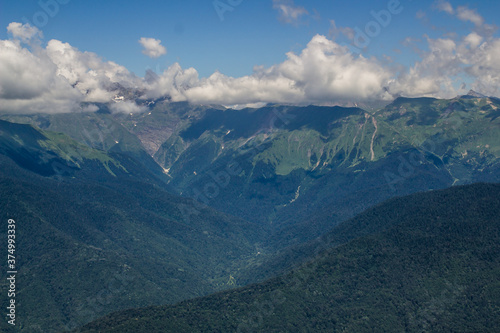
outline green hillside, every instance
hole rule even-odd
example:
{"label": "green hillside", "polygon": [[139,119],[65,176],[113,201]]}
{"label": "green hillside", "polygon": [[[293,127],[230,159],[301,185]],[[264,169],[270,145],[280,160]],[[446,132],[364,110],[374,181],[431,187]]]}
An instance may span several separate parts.
{"label": "green hillside", "polygon": [[165,159],[157,160],[168,172],[171,186],[184,196],[190,196],[221,211],[263,224],[272,232],[266,244],[273,249],[281,249],[313,239],[336,225],[369,207],[392,197],[479,181],[500,182],[500,143],[497,136],[500,131],[499,101],[495,99],[466,97],[448,100],[400,98],[376,112],[352,108],[271,106],[258,109],[230,110],[206,110],[181,130],[173,133],[163,146]]}
{"label": "green hillside", "polygon": [[[133,307],[157,304],[168,304],[238,286],[240,282],[231,277],[257,253],[256,245],[264,236],[259,226],[215,211],[185,198],[169,194],[161,181],[128,156],[120,153],[108,153],[79,144],[63,135],[40,131],[31,126],[0,122],[0,196],[2,200],[1,220],[15,219],[17,223],[18,325],[25,332],[55,332],[76,327],[112,311]],[[6,322],[2,321],[0,330],[7,332]],[[0,231],[0,237],[6,238],[6,228]],[[3,290],[7,283],[5,279],[0,284]],[[6,300],[6,294],[2,294],[2,305]]]}
{"label": "green hillside", "polygon": [[[68,113],[49,115],[43,114],[26,116],[6,115],[2,117],[10,122],[25,124],[30,124],[45,131],[53,136],[57,133],[63,133],[66,135],[60,139],[63,141],[69,137],[74,141],[79,143],[79,151],[92,149],[105,152],[109,154],[118,153],[132,158],[140,167],[164,182],[167,180],[163,170],[146,151],[138,137],[131,133],[117,120],[107,113],[99,112],[95,113]],[[75,152],[75,148],[71,151]]]}
{"label": "green hillside", "polygon": [[[30,126],[0,121],[1,190],[7,213],[35,221],[29,226],[37,226],[27,239],[30,245],[40,244],[23,270],[34,271],[30,287],[47,302],[28,301],[25,325],[40,325],[45,330],[64,328],[69,323],[82,324],[114,310],[150,305],[170,304],[217,291],[263,281],[286,271],[331,245],[320,238],[344,221],[388,199],[418,192],[477,182],[500,182],[499,143],[499,99],[463,96],[449,100],[399,98],[381,109],[367,111],[357,108],[271,105],[256,109],[233,110],[218,106],[203,106],[157,101],[149,106],[149,111],[138,114],[111,114],[105,107],[95,113],[7,116],[1,117]],[[132,271],[135,281],[145,281],[146,291],[137,292],[132,285],[105,305],[90,305],[102,289],[92,278],[112,284],[120,270]],[[43,269],[52,265],[51,255],[61,258],[60,274],[54,282]],[[42,316],[47,306],[54,307],[54,320]],[[333,245],[343,244],[361,235],[361,231]],[[88,262],[104,266],[87,266]],[[90,280],[81,284],[82,277]]]}
{"label": "green hillside", "polygon": [[[273,233],[265,243],[272,251],[314,239],[339,223],[376,204],[395,196],[481,181],[500,182],[500,144],[497,134],[500,130],[499,99],[468,95],[446,100],[427,98],[399,98],[387,106],[377,109],[368,109],[335,107],[270,105],[261,108],[234,110],[218,106],[204,106],[160,100],[150,104],[148,112],[133,114],[110,114],[106,107],[95,113],[18,116],[2,116],[13,121],[31,123],[47,130],[64,133],[81,143],[110,153],[117,152],[131,157],[152,173],[169,184],[171,192],[193,198],[218,210],[258,223]],[[330,207],[335,207],[335,216],[329,214]]]}
{"label": "green hillside", "polygon": [[321,253],[311,261],[289,273],[262,283],[169,306],[129,310],[112,314],[85,326],[77,332],[349,332],[497,332],[500,326],[500,185],[477,184],[394,199],[370,209],[357,217],[338,226],[324,241],[330,245],[330,249]]}

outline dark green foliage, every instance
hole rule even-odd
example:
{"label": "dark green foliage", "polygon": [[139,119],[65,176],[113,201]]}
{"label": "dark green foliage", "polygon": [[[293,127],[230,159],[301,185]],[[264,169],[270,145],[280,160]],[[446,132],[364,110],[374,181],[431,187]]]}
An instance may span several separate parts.
{"label": "dark green foliage", "polygon": [[356,218],[340,225],[322,240],[328,248],[311,261],[286,274],[262,283],[189,301],[182,302],[174,306],[152,307],[115,313],[85,326],[79,332],[348,332],[422,332],[426,331],[467,332],[497,332],[500,327],[500,217],[500,185],[477,184],[394,199],[367,211]]}
{"label": "dark green foliage", "polygon": [[[258,282],[284,272],[330,247],[349,244],[354,239],[392,226],[373,223],[340,232],[334,238],[318,238],[342,222],[386,199],[407,194],[480,181],[500,182],[498,99],[469,97],[449,100],[400,98],[378,111],[364,111],[358,108],[270,106],[258,109],[232,110],[216,106],[203,106],[157,101],[143,114],[111,114],[108,109],[93,113],[1,117],[40,126],[45,130],[0,122],[1,193],[7,212],[30,222],[30,232],[25,235],[30,256],[22,270],[30,278],[21,294],[30,295],[22,317],[47,331],[75,319],[79,324],[114,310],[154,304],[169,304],[231,287]],[[322,331],[341,322],[352,313],[332,317],[330,323],[313,318],[315,312],[329,312],[329,304],[337,304],[331,298],[319,306],[311,300],[306,301],[311,311],[289,318],[285,312],[279,315],[295,326],[283,327],[284,331],[298,331],[299,320],[315,322],[309,329]],[[121,293],[112,293],[109,305],[90,305],[103,289],[109,290],[124,273],[133,279]],[[218,213],[188,199],[182,199],[166,192],[195,198],[218,210],[253,222],[247,222]],[[190,323],[212,326],[192,316]],[[344,280],[354,274],[341,265],[339,269],[345,272]],[[447,295],[427,307],[447,302]],[[400,308],[391,301],[386,309]],[[47,308],[56,309],[46,318]],[[428,317],[425,311],[414,316]],[[258,314],[249,322],[261,320]],[[360,328],[370,324],[363,320]],[[367,221],[380,221],[374,216]]]}
{"label": "dark green foliage", "polygon": [[[60,171],[54,163],[69,163],[60,156],[69,157],[64,151],[70,151],[74,144],[68,137],[60,142],[51,140],[43,133],[28,125],[11,125],[2,122],[2,136],[0,142],[0,197],[2,201],[1,220],[15,219],[17,223],[18,315],[18,326],[27,332],[56,332],[68,328],[74,328],[112,311],[126,308],[156,304],[167,304],[233,287],[227,283],[248,258],[256,255],[255,243],[264,237],[259,226],[239,219],[227,216],[187,199],[169,194],[161,180],[128,155],[94,150],[74,151],[71,173],[66,175],[67,166]],[[32,164],[27,166],[14,157],[20,153]],[[1,228],[0,237],[6,239],[7,228]],[[40,172],[40,165],[45,166],[50,173]],[[0,284],[3,291],[7,281],[3,280]],[[2,308],[7,295],[2,293]],[[11,150],[1,150],[10,145]],[[15,144],[17,140],[25,145]]]}
{"label": "dark green foliage", "polygon": [[[375,204],[394,196],[482,181],[500,182],[499,168],[500,146],[497,135],[500,125],[497,116],[500,105],[497,99],[473,95],[447,100],[424,98],[400,98],[375,112],[352,108],[307,106],[303,107],[277,105],[254,109],[234,110],[216,106],[200,106],[159,101],[143,114],[84,114],[14,117],[16,121],[31,122],[50,130],[65,132],[69,136],[92,147],[129,156],[158,178],[168,182],[172,192],[194,198],[216,209],[262,225],[273,233],[268,239],[266,246],[271,251],[313,239],[340,222]],[[242,172],[230,175],[229,182],[218,184],[214,176],[225,172],[231,164]],[[328,216],[329,207],[335,207],[337,216],[327,221],[317,216]],[[150,156],[154,157],[164,169],[159,168]]]}
{"label": "dark green foliage", "polygon": [[[221,211],[263,224],[272,233],[265,245],[272,251],[313,239],[342,221],[388,198],[417,192],[482,181],[496,182],[500,180],[498,172],[500,144],[496,135],[500,129],[500,124],[494,116],[500,105],[495,99],[469,97],[444,100],[429,98],[399,98],[374,114],[357,108],[268,106],[260,109],[228,110],[214,109],[202,114],[184,127],[167,145],[173,149],[159,162],[169,169],[170,185],[183,195],[193,197]],[[242,169],[238,175],[231,175],[229,182],[218,187],[213,176],[222,173],[230,164],[236,164]],[[336,210],[335,217],[327,213]]]}

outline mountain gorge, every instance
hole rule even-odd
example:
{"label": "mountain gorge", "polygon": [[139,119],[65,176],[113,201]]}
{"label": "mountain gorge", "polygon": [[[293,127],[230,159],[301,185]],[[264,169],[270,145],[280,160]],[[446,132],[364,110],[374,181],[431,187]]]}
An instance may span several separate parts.
{"label": "mountain gorge", "polygon": [[[281,243],[273,244],[277,248],[294,244],[293,235],[302,235],[298,242],[319,236],[324,230],[333,227],[331,218],[327,224],[316,217],[323,207],[335,207],[336,217],[333,222],[346,219],[372,205],[396,195],[403,195],[425,190],[442,188],[481,180],[498,181],[498,132],[499,128],[498,113],[499,101],[494,99],[458,98],[453,100],[401,99],[374,113],[355,108],[297,107],[276,106],[256,110],[226,111],[214,111],[169,141],[175,148],[189,141],[189,147],[182,151],[172,164],[163,164],[172,178],[171,184],[180,191],[218,209],[246,219],[261,222],[269,226],[273,233],[270,242],[278,238]],[[253,126],[252,130],[246,133],[238,129],[238,124],[230,122],[237,114],[247,130]],[[230,170],[235,165],[242,171],[237,175],[231,175]]]}
{"label": "mountain gorge", "polygon": [[[25,332],[54,332],[73,329],[113,311],[155,305],[172,304],[236,287],[266,281],[257,285],[183,303],[176,306],[119,313],[89,326],[88,330],[125,332],[124,327],[171,327],[171,331],[235,330],[241,322],[253,326],[252,320],[242,315],[252,309],[240,303],[253,304],[279,291],[280,310],[274,302],[268,316],[259,316],[256,331],[280,331],[274,314],[295,326],[314,315],[302,313],[294,319],[287,317],[320,297],[318,314],[307,329],[365,330],[369,319],[384,327],[435,328],[441,315],[449,317],[459,298],[474,297],[491,305],[484,318],[490,318],[498,305],[479,291],[481,287],[496,293],[496,285],[486,283],[498,268],[492,256],[494,245],[481,249],[481,240],[493,245],[498,235],[495,216],[497,185],[480,185],[442,192],[437,191],[378,204],[395,197],[471,183],[500,181],[500,100],[473,93],[448,100],[425,98],[399,98],[381,108],[270,105],[236,110],[217,105],[200,106],[166,100],[140,101],[149,108],[145,113],[111,113],[105,104],[97,112],[0,116],[0,187],[4,219],[15,218],[19,226],[19,276],[23,281],[19,291],[20,321]],[[403,293],[389,299],[394,308],[405,308],[382,323],[388,312],[367,313],[359,301],[373,286],[381,286],[382,276],[389,289],[378,289],[368,308],[389,300],[388,292],[416,277]],[[290,291],[282,277],[294,277],[299,270],[301,280],[307,276],[307,297],[302,299],[303,286]],[[446,250],[436,258],[454,267],[437,268],[426,262],[433,251]],[[469,215],[464,209],[454,213],[453,197],[465,207],[478,207]],[[329,313],[331,295],[346,312]],[[450,245],[458,239],[460,244],[472,244],[472,254]],[[347,284],[345,276],[355,276],[361,289]],[[470,273],[459,275],[469,262],[477,262]],[[474,221],[482,221],[477,233],[468,234]],[[223,313],[228,320],[221,324],[213,313]],[[475,301],[467,301],[464,306],[480,311]],[[195,318],[204,318],[198,327],[192,326]],[[467,289],[473,279],[480,281],[471,290]],[[425,323],[429,310],[436,319]],[[228,303],[237,316],[225,312]],[[454,240],[445,232],[457,230]],[[332,316],[336,319],[326,324],[324,316]],[[444,304],[438,312],[432,312],[436,304]],[[400,267],[390,273],[383,267]],[[433,209],[431,202],[444,200]],[[486,275],[479,273],[490,263]],[[488,329],[486,321],[476,327]],[[300,265],[314,261],[312,268]],[[437,222],[429,226],[424,219]],[[433,273],[418,273],[419,268]],[[135,325],[129,318],[139,318]]]}
{"label": "mountain gorge", "polygon": [[[0,191],[2,199],[2,219],[13,219],[17,221],[17,256],[19,279],[18,294],[20,325],[26,332],[53,332],[74,328],[111,311],[144,305],[171,303],[225,289],[236,284],[232,276],[242,262],[258,253],[255,245],[264,235],[260,227],[249,222],[220,213],[186,198],[182,198],[168,193],[168,186],[141,164],[129,156],[119,153],[109,153],[84,146],[63,135],[38,130],[29,125],[19,125],[1,121],[0,126],[1,141],[0,146]],[[3,321],[2,331],[11,331]],[[5,229],[0,233],[7,238]]]}
{"label": "mountain gorge", "polygon": [[[95,148],[123,152],[141,161],[150,169],[158,173],[157,165],[149,157],[154,158],[175,193],[190,197],[224,212],[263,224],[278,232],[287,233],[289,228],[294,228],[324,206],[339,205],[339,221],[392,196],[468,183],[480,180],[495,181],[498,167],[498,117],[500,101],[494,98],[479,97],[472,93],[450,100],[398,98],[392,103],[376,111],[366,111],[359,108],[270,106],[257,109],[232,110],[221,107],[193,106],[186,103],[171,103],[165,100],[150,104],[150,111],[142,114],[80,114],[25,117],[11,120],[28,122],[52,131],[63,132],[80,142]],[[355,202],[354,197],[369,188],[371,194],[365,194],[356,207],[352,206],[341,212],[346,202]],[[308,238],[319,236],[320,230],[315,230]]]}

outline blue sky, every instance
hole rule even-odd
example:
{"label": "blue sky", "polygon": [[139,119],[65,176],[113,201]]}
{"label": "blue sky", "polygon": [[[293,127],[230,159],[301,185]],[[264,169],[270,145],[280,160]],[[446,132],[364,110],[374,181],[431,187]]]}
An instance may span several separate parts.
{"label": "blue sky", "polygon": [[[60,4],[56,15],[48,19],[46,24],[43,16],[34,16],[44,10],[36,0],[1,1],[1,39],[8,38],[6,27],[10,22],[23,22],[23,18],[40,23],[45,40],[56,39],[67,42],[81,50],[94,52],[107,59],[123,65],[139,76],[143,76],[146,68],[162,69],[177,61],[184,67],[195,67],[202,76],[208,76],[216,70],[231,76],[250,75],[255,65],[271,66],[284,60],[288,51],[300,52],[316,33],[328,36],[332,19],[339,26],[362,28],[373,19],[370,12],[386,9],[389,1],[357,0],[352,1],[324,0],[294,1],[295,5],[305,8],[309,14],[302,17],[297,24],[288,24],[280,20],[278,10],[274,9],[272,0],[243,0],[238,6],[231,6],[229,0],[220,0],[234,10],[223,11],[222,22],[212,0],[155,1],[93,0],[69,0],[67,4]],[[425,11],[433,25],[448,31],[458,31],[466,29],[467,23],[456,22],[444,13],[432,9],[433,1],[415,1],[401,0],[402,13],[394,16],[390,24],[373,40],[365,54],[398,56],[392,50],[397,49],[403,50],[402,41],[409,36],[420,38],[423,34],[438,35],[415,17],[418,11]],[[152,60],[142,54],[138,40],[142,37],[159,38],[167,49],[167,56]],[[482,0],[472,4],[488,22],[495,22],[500,12],[500,2]],[[467,5],[467,1],[454,1],[454,5]],[[51,4],[50,0],[41,3]]]}
{"label": "blue sky", "polygon": [[[254,75],[254,66],[270,69],[286,61],[288,52],[300,55],[317,34],[323,36],[337,45],[347,46],[354,57],[375,58],[378,65],[393,69],[399,66],[409,69],[424,58],[429,50],[429,39],[452,39],[458,44],[461,39],[475,31],[491,43],[499,36],[495,26],[499,22],[500,2],[492,0],[479,2],[432,0],[415,1],[407,0],[359,1],[317,0],[189,0],[179,1],[69,0],[11,1],[1,0],[0,5],[0,40],[12,39],[12,32],[8,34],[7,27],[11,22],[29,23],[43,32],[42,47],[53,39],[69,44],[81,52],[94,52],[104,61],[111,61],[125,67],[139,77],[144,77],[146,70],[151,69],[159,75],[177,62],[183,70],[195,68],[199,79],[207,78],[217,71],[228,77],[239,78]],[[146,56],[139,41],[143,37],[159,40],[167,53],[155,58]],[[377,29],[364,48],[353,47],[353,31],[367,32],[369,25]],[[376,22],[373,13],[389,12],[390,5],[397,9],[397,14],[390,14],[390,23],[382,25]],[[464,82],[472,87],[476,77],[463,77],[452,84],[456,87]],[[473,21],[478,17],[482,18],[480,23]],[[259,98],[254,98],[249,102],[256,102]],[[398,68],[398,77],[403,72]]]}

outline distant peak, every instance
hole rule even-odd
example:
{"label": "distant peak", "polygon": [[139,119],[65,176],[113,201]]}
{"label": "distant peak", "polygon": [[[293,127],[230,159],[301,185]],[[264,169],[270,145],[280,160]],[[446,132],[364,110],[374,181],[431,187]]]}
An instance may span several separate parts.
{"label": "distant peak", "polygon": [[483,98],[484,98],[488,97],[475,91],[471,89],[468,93],[468,94],[463,97]]}

